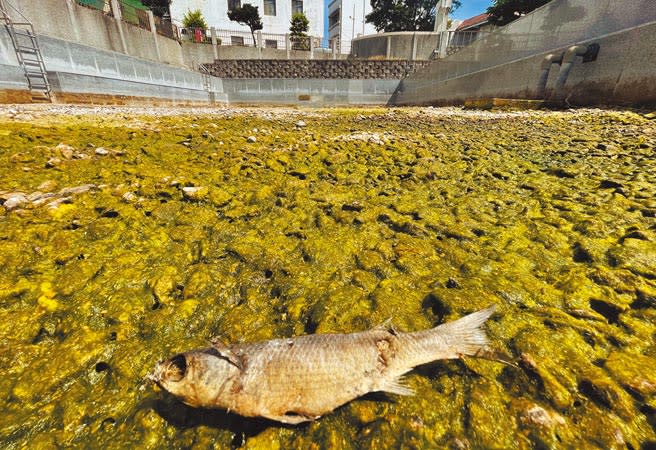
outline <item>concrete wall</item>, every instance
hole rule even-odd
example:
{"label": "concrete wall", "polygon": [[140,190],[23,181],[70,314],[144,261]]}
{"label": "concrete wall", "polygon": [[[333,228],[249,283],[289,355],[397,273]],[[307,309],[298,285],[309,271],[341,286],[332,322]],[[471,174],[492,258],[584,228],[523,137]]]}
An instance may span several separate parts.
{"label": "concrete wall", "polygon": [[[656,104],[656,47],[652,44],[656,30],[656,10],[652,0],[554,0],[541,8],[444,59],[433,62],[431,66],[410,76],[402,82],[393,100],[396,104],[455,104],[467,99],[498,97],[533,99],[537,97],[537,88],[542,59],[549,53],[559,53],[575,43],[598,43],[601,47],[597,61],[583,64],[578,57],[566,83],[564,96],[571,105],[612,104]],[[553,65],[548,83],[547,99],[551,98],[559,66]]]}
{"label": "concrete wall", "polygon": [[245,104],[287,104],[320,106],[325,105],[384,105],[389,102],[398,86],[399,80],[366,80],[289,79],[255,79],[251,80],[237,79],[223,79],[223,87],[230,103]]}
{"label": "concrete wall", "polygon": [[[221,103],[324,105],[339,104],[387,104],[399,85],[399,79],[380,80],[326,79],[229,79],[209,78],[211,95],[206,89],[205,80],[201,74],[112,52],[105,51],[47,36],[39,36],[49,70],[48,77],[52,85],[56,101],[62,102],[129,103],[134,101],[188,103],[208,103],[212,100]],[[0,26],[0,55],[4,55],[0,61],[0,102],[29,102],[30,98],[25,78],[13,55],[9,38],[4,28]],[[321,61],[305,61],[309,63],[318,63]]]}
{"label": "concrete wall", "polygon": [[[83,44],[100,49],[123,53],[128,55],[182,67],[184,62],[180,44],[175,40],[164,37],[128,23],[119,21],[114,18],[94,9],[81,6],[72,0],[5,0],[16,8],[32,23],[39,34]],[[16,21],[21,17],[10,9],[10,14]]]}
{"label": "concrete wall", "polygon": [[[138,98],[171,102],[209,102],[210,94],[206,88],[206,81],[200,73],[125,55],[117,52],[106,51],[49,36],[39,35],[38,37],[55,97],[64,98],[75,98],[75,101],[83,101],[87,98],[101,102],[103,98],[112,97]],[[14,91],[27,93],[28,87],[23,71],[18,65],[9,36],[4,27],[0,27],[0,92]],[[225,101],[221,80],[212,78],[211,95],[216,99]],[[10,100],[10,95],[0,96]],[[29,100],[29,95],[20,97]]]}
{"label": "concrete wall", "polygon": [[439,46],[440,33],[428,32],[393,32],[389,33],[381,33],[357,38],[352,41],[351,55],[355,58],[370,59],[390,59],[427,60],[432,59],[433,51]]}

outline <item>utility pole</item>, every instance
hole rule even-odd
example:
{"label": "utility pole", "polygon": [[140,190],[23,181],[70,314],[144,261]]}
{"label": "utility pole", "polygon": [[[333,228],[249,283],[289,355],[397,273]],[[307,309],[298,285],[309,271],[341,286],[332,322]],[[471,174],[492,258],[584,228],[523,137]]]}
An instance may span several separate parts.
{"label": "utility pole", "polygon": [[448,15],[452,6],[452,0],[437,0],[436,9],[436,14],[434,28],[434,32],[440,32],[447,31],[448,25]]}
{"label": "utility pole", "polygon": [[448,22],[448,15],[452,5],[452,0],[438,0],[436,7],[436,15],[435,19],[434,32],[439,33],[439,44],[437,49],[439,57],[442,58],[446,56],[449,41]]}

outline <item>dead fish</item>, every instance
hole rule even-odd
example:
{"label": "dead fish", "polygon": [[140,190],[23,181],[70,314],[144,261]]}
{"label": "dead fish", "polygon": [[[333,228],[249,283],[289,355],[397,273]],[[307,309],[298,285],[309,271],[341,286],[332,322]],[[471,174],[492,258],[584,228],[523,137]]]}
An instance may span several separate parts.
{"label": "dead fish", "polygon": [[295,424],[314,420],[348,402],[370,392],[379,391],[401,395],[412,395],[413,391],[403,383],[402,376],[417,366],[441,359],[451,359],[478,355],[487,344],[487,337],[481,327],[496,309],[494,305],[454,321],[420,332],[404,333],[383,326],[364,332],[349,334],[318,334],[246,344],[226,345],[219,340],[212,340],[212,347],[178,354],[167,360],[159,362],[150,377],[154,382],[186,404],[194,407],[226,409],[247,417],[263,417],[288,424]]}

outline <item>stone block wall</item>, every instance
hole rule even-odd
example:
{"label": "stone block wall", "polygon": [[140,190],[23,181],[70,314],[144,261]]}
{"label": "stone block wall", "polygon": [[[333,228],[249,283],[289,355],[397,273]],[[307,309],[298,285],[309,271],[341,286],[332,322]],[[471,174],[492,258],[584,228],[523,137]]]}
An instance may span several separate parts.
{"label": "stone block wall", "polygon": [[209,66],[212,75],[221,78],[254,79],[397,79],[402,79],[420,69],[429,65],[431,61],[389,61],[379,60],[375,61],[355,60],[217,60]]}

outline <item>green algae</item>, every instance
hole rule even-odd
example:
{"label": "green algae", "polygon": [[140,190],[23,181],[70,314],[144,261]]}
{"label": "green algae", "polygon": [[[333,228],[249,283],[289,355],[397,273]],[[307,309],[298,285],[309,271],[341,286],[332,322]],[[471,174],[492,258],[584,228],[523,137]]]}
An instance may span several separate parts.
{"label": "green algae", "polygon": [[[653,448],[656,442],[656,200],[656,131],[649,121],[633,112],[593,112],[445,115],[436,110],[369,110],[309,111],[268,110],[181,116],[40,116],[27,120],[0,119],[0,194],[51,192],[92,183],[93,188],[55,204],[33,202],[10,211],[0,208],[0,389],[3,393],[0,442],[6,448],[100,447],[179,448]],[[215,411],[198,411],[185,407],[149,384],[144,378],[162,356],[203,345],[214,334],[238,342],[311,333],[361,331],[390,319],[401,330],[418,330],[492,304],[500,306],[487,328],[494,347],[517,362],[517,367],[481,360],[441,362],[417,369],[407,380],[418,395],[404,399],[370,394],[309,425],[293,428]],[[294,126],[301,116],[306,127]]]}

